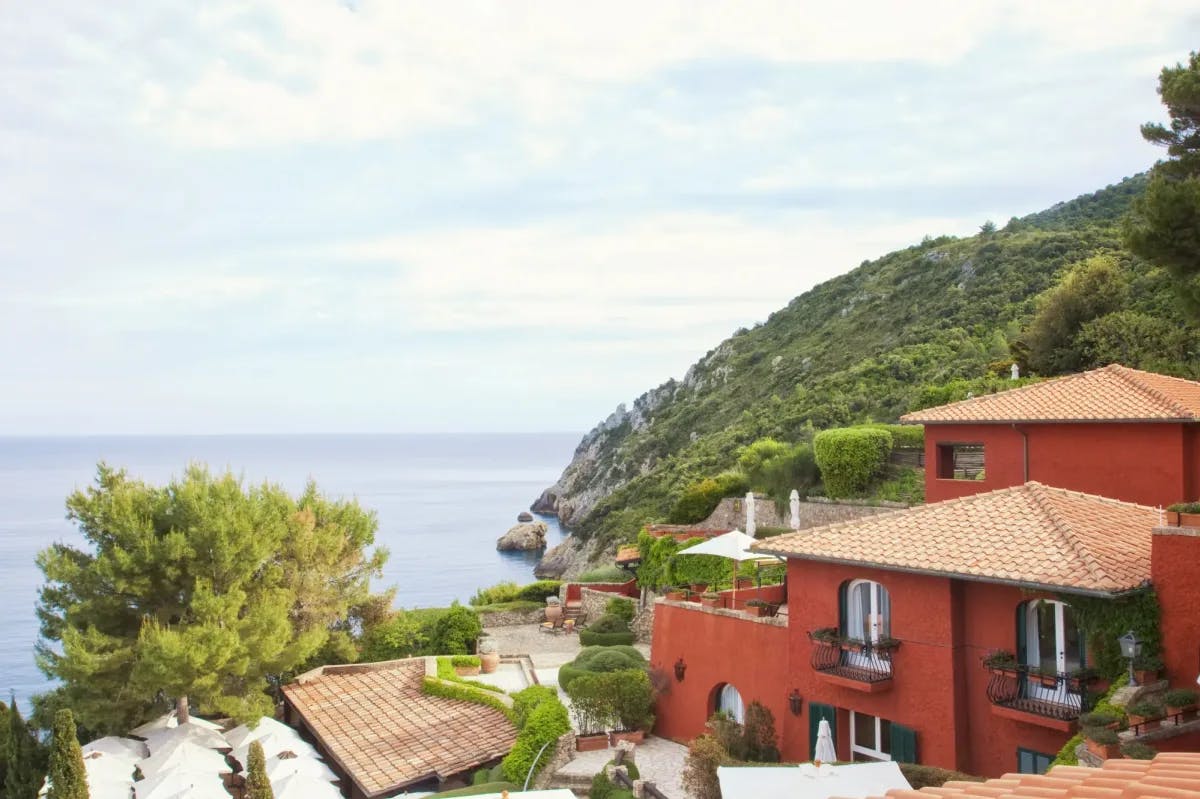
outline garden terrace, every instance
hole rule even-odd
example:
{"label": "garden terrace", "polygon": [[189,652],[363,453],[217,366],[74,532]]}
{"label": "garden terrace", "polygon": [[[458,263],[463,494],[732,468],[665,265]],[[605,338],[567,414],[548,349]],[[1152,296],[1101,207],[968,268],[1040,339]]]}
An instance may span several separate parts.
{"label": "garden terrace", "polygon": [[725,615],[736,617],[761,619],[770,618],[778,618],[780,624],[786,625],[786,584],[774,584],[750,588],[730,589],[718,592],[681,591],[669,593],[665,600],[675,607],[721,612]]}
{"label": "garden terrace", "polygon": [[1090,709],[1087,687],[1092,681],[1091,677],[1044,671],[1027,665],[1015,664],[990,668],[991,675],[987,688],[988,699],[999,714],[1036,723],[1041,721],[1022,717],[1031,716],[1054,722],[1051,726],[1067,729],[1083,713]]}

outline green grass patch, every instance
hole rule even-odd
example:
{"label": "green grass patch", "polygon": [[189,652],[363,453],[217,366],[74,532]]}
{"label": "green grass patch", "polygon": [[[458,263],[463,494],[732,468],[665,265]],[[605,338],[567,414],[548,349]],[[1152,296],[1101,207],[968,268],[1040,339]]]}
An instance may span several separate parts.
{"label": "green grass patch", "polygon": [[877,500],[916,505],[925,503],[925,482],[923,470],[906,467],[889,466],[885,478],[875,486],[871,493],[871,497]]}

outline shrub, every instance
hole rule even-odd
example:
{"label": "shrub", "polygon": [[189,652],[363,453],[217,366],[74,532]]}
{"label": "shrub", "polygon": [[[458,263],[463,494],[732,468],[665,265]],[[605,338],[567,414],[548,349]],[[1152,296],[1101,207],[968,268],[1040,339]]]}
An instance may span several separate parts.
{"label": "shrub", "polygon": [[654,695],[647,672],[639,668],[600,675],[607,684],[611,692],[614,714],[617,722],[622,730],[650,730],[654,723]]}
{"label": "shrub", "polygon": [[774,718],[772,712],[758,701],[752,701],[746,708],[744,728],[746,759],[755,762],[778,762],[780,758]]}
{"label": "shrub", "polygon": [[[61,709],[56,712],[50,748],[47,776],[51,784],[48,796],[52,799],[87,799],[89,795],[85,766],[72,713],[69,709]],[[251,755],[251,778],[255,778],[254,767],[254,750],[252,746]],[[261,747],[257,751],[260,769],[264,768]],[[271,794],[261,794],[267,798]]]}
{"label": "shrub", "polygon": [[558,595],[562,582],[557,580],[540,580],[521,587],[517,598],[521,600],[543,602],[549,597]]}
{"label": "shrub", "polygon": [[604,633],[629,632],[628,622],[620,616],[612,615],[606,613],[599,618],[587,628],[593,632],[600,633]]}
{"label": "shrub", "polygon": [[588,629],[584,629],[579,632],[579,639],[582,645],[607,647],[621,645],[631,645],[635,639],[634,633],[628,631],[622,632],[601,633]]}
{"label": "shrub", "polygon": [[693,799],[721,799],[720,787],[717,775],[717,767],[730,764],[730,756],[717,740],[709,735],[700,735],[690,743],[682,777],[683,785]]}
{"label": "shrub", "polygon": [[613,646],[590,646],[583,648],[573,661],[560,667],[558,675],[559,686],[566,692],[569,688],[570,684],[576,677],[586,673],[598,673],[634,669],[647,669],[648,665],[643,655],[631,645],[615,645]]}
{"label": "shrub", "polygon": [[479,657],[474,655],[455,655],[450,657],[451,666],[465,668],[475,668],[480,666],[481,662]]}
{"label": "shrub", "polygon": [[480,606],[513,601],[519,598],[521,588],[513,581],[504,581],[490,587],[478,589],[468,602],[473,606]]}
{"label": "shrub", "polygon": [[422,692],[427,695],[484,705],[498,710],[511,720],[513,711],[496,696],[494,691],[485,690],[483,685],[466,681],[445,681],[427,676],[423,678]]}
{"label": "shrub", "polygon": [[[246,784],[244,795],[246,799],[274,799],[273,790],[267,774],[265,753],[261,741],[255,740],[250,743],[248,760]],[[85,788],[84,796],[88,795]]]}
{"label": "shrub", "polygon": [[545,701],[558,700],[558,694],[556,689],[550,686],[534,685],[513,694],[513,709],[514,724],[519,728],[523,728],[531,710]]}
{"label": "shrub", "polygon": [[1197,701],[1198,695],[1197,691],[1190,689],[1172,689],[1165,692],[1164,697],[1165,704],[1171,707],[1180,708],[1194,705]]}
{"label": "shrub", "polygon": [[968,781],[981,782],[984,778],[955,771],[931,766],[907,763],[900,763],[898,768],[915,791],[927,787],[941,787],[946,781]]}
{"label": "shrub", "polygon": [[584,573],[575,578],[573,582],[584,583],[625,583],[633,576],[625,570],[617,566],[613,565],[599,568]]}
{"label": "shrub", "polygon": [[[628,790],[618,785],[608,778],[606,773],[603,769],[594,776],[588,795],[588,799],[633,799],[634,795]],[[631,778],[635,779],[632,766],[626,766],[630,773]]]}
{"label": "shrub", "polygon": [[676,501],[668,516],[668,522],[675,524],[693,524],[704,520],[715,510],[723,496],[720,485],[713,478],[707,478],[685,488]]}
{"label": "shrub", "polygon": [[[807,495],[812,487],[819,481],[819,474],[811,445],[807,443],[785,445],[770,439],[763,439],[745,449],[738,461],[746,472],[752,489],[764,492],[780,503],[786,502],[792,490],[796,489],[802,495]],[[771,446],[760,448],[769,441]]]}
{"label": "shrub", "polygon": [[1118,743],[1119,738],[1117,732],[1107,727],[1085,727],[1082,731],[1085,738],[1101,745],[1109,745]]}
{"label": "shrub", "polygon": [[472,609],[454,602],[446,614],[440,617],[433,626],[429,646],[437,654],[466,654],[474,652],[476,642],[483,628],[477,613]]}
{"label": "shrub", "polygon": [[533,768],[533,776],[549,761],[545,755],[533,762],[544,745],[553,742],[571,729],[570,720],[566,708],[557,697],[544,696],[543,701],[535,704],[528,712],[512,749],[501,763],[506,780],[522,785]]}
{"label": "shrub", "polygon": [[892,437],[887,431],[870,428],[857,427],[825,430],[814,438],[814,450],[827,495],[832,498],[852,497],[864,494],[874,478],[882,472],[892,447]]}
{"label": "shrub", "polygon": [[1153,699],[1144,699],[1135,703],[1127,708],[1128,715],[1135,715],[1150,719],[1161,718],[1165,713],[1165,709],[1163,705],[1160,701]]}
{"label": "shrub", "polygon": [[1174,512],[1191,513],[1200,513],[1200,502],[1187,502],[1183,503],[1176,503],[1168,506],[1167,510]]}
{"label": "shrub", "polygon": [[427,795],[424,799],[449,799],[456,797],[490,794],[499,794],[505,791],[516,792],[521,789],[521,785],[503,781],[493,781]]}
{"label": "shrub", "polygon": [[1121,746],[1121,752],[1124,757],[1129,759],[1144,760],[1153,760],[1157,753],[1155,749],[1150,746],[1140,742],[1132,741]]}
{"label": "shrub", "polygon": [[632,621],[636,613],[636,607],[633,600],[629,598],[612,597],[606,604],[605,609],[605,616],[615,617],[622,620],[627,624]]}
{"label": "shrub", "polygon": [[1081,727],[1106,727],[1110,725],[1120,723],[1123,716],[1101,711],[1092,711],[1094,712],[1085,713],[1080,716],[1079,721]]}
{"label": "shrub", "polygon": [[364,633],[360,660],[370,662],[398,659],[408,657],[423,651],[429,640],[423,624],[414,614],[401,610],[394,613],[384,621],[374,626]]}
{"label": "shrub", "polygon": [[922,425],[909,425],[872,423],[861,426],[866,428],[884,430],[892,437],[892,449],[924,449],[924,429]]}
{"label": "shrub", "polygon": [[612,699],[609,693],[609,685],[605,678],[608,674],[592,673],[584,673],[572,680],[569,687],[565,688],[570,700],[570,712],[574,717],[580,733],[585,735],[605,731],[613,720],[614,713]]}

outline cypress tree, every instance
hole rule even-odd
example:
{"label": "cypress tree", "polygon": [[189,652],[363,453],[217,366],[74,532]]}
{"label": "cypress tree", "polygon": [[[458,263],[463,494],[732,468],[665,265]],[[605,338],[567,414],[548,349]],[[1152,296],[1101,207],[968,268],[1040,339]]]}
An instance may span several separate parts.
{"label": "cypress tree", "polygon": [[4,789],[6,780],[8,751],[9,731],[9,711],[7,706],[4,702],[0,701],[0,792]]}
{"label": "cypress tree", "polygon": [[33,729],[22,719],[14,696],[8,713],[9,719],[6,764],[5,790],[7,799],[36,799],[42,780],[42,775],[39,771],[37,761],[38,742]]}
{"label": "cypress tree", "polygon": [[261,743],[257,740],[250,743],[247,770],[247,777],[245,799],[274,799],[273,790],[266,772],[265,754]]}
{"label": "cypress tree", "polygon": [[86,773],[81,748],[78,741],[75,722],[71,710],[63,709],[55,714],[52,746],[49,756],[49,778],[51,783],[47,799],[88,799],[89,795]]}

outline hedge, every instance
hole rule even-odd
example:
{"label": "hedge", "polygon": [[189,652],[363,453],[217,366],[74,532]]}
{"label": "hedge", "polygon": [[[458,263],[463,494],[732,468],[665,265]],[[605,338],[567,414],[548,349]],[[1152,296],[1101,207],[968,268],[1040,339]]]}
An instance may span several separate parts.
{"label": "hedge", "polygon": [[892,439],[894,449],[924,449],[924,427],[920,425],[908,425],[874,423],[860,426],[866,428],[883,430],[889,433]]}
{"label": "hedge", "polygon": [[567,710],[556,694],[542,694],[540,703],[536,701],[536,697],[530,697],[530,707],[512,749],[501,763],[505,779],[518,784],[524,784],[533,766],[533,776],[551,759],[544,754],[534,764],[534,760],[545,744],[551,744],[571,729],[570,721]]}
{"label": "hedge", "polygon": [[558,684],[566,692],[571,682],[581,674],[608,672],[638,668],[645,670],[648,665],[643,655],[635,647],[628,645],[613,645],[609,646],[588,646],[581,650],[574,660],[560,667],[558,675]]}
{"label": "hedge", "polygon": [[490,587],[478,589],[471,598],[469,604],[473,606],[483,606],[518,601],[529,601],[541,603],[548,597],[557,595],[562,582],[555,580],[541,580],[521,586],[511,581],[502,582]]}
{"label": "hedge", "polygon": [[887,431],[865,427],[831,429],[821,432],[814,439],[814,449],[818,466],[821,471],[826,493],[830,498],[843,498],[863,495],[877,476],[882,473],[892,448],[892,436]]}
{"label": "hedge", "polygon": [[590,646],[609,647],[621,645],[631,645],[636,638],[633,632],[596,632],[586,629],[579,631],[579,640],[583,646]]}
{"label": "hedge", "polygon": [[611,724],[622,730],[648,730],[654,723],[654,701],[653,690],[645,670],[635,668],[611,672],[582,674],[574,679],[567,690],[581,733],[601,732]]}
{"label": "hedge", "polygon": [[583,583],[625,583],[633,577],[631,573],[617,566],[613,565],[595,569],[584,573],[575,578],[572,582]]}
{"label": "hedge", "polygon": [[426,676],[423,680],[422,690],[424,694],[452,700],[466,701],[491,707],[500,711],[512,721],[513,711],[493,694],[467,684],[463,682],[449,682]]}
{"label": "hedge", "polygon": [[518,728],[523,728],[531,710],[542,702],[559,698],[555,687],[542,685],[534,685],[517,692],[512,695],[514,702],[513,706],[514,722]]}
{"label": "hedge", "polygon": [[688,486],[681,492],[668,516],[668,522],[675,524],[691,524],[705,520],[717,507],[723,498],[744,495],[749,489],[749,482],[745,475],[735,472],[725,472],[715,478],[707,478]]}

